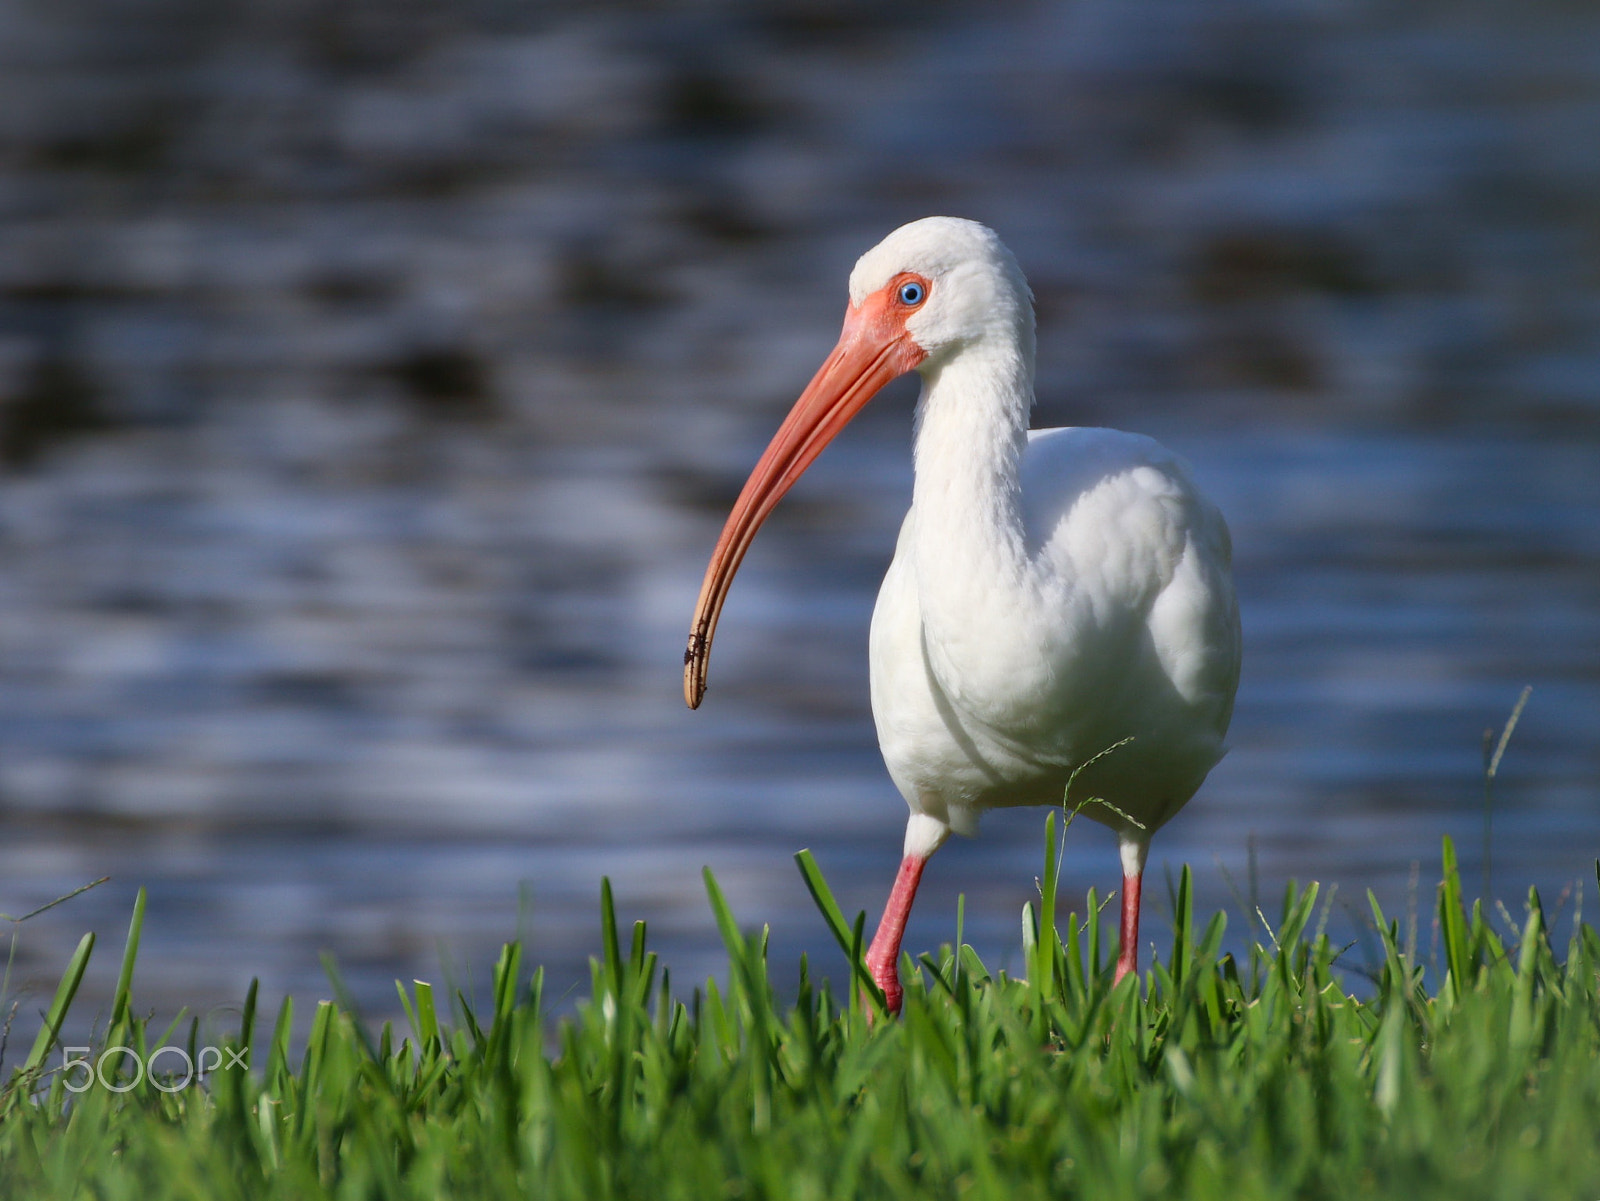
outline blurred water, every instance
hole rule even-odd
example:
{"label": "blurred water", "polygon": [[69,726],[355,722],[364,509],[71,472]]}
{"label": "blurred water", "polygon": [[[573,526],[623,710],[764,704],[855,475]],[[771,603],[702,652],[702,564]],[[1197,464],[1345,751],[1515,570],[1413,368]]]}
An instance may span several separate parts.
{"label": "blurred water", "polygon": [[[910,386],[891,388],[786,501],[748,558],[724,618],[706,707],[683,709],[677,668],[692,598],[723,512],[780,415],[833,341],[853,258],[898,222],[938,210],[989,220],[1018,252],[1040,301],[1041,424],[1110,423],[1153,433],[1186,455],[1233,524],[1247,651],[1230,757],[1155,845],[1154,871],[1195,864],[1204,905],[1239,906],[1254,869],[1266,899],[1290,876],[1339,885],[1341,929],[1358,930],[1367,886],[1396,914],[1429,907],[1441,833],[1456,836],[1474,889],[1480,868],[1482,734],[1535,686],[1497,786],[1493,885],[1510,904],[1533,882],[1551,898],[1590,875],[1600,844],[1600,273],[1600,18],[1578,7],[1111,2],[985,6],[788,3],[553,7],[80,1],[0,14],[0,909],[17,914],[102,874],[114,881],[21,928],[14,984],[47,988],[83,928],[117,944],[136,887],[151,889],[138,996],[159,1011],[236,1002],[253,974],[268,994],[327,995],[317,952],[333,950],[362,1002],[387,1013],[395,977],[480,979],[500,940],[521,931],[565,990],[593,948],[598,878],[610,874],[625,918],[645,917],[681,981],[719,963],[698,869],[711,864],[745,921],[773,923],[776,960],[831,953],[788,856],[811,845],[848,906],[878,910],[897,858],[904,811],[878,760],[865,698],[866,621],[909,488]],[[974,943],[1003,959],[1038,870],[1042,813],[1015,813],[939,855],[907,945],[948,940],[960,890]],[[1109,835],[1073,829],[1065,887],[1115,884]],[[91,1001],[108,996],[114,950],[90,973]]]}

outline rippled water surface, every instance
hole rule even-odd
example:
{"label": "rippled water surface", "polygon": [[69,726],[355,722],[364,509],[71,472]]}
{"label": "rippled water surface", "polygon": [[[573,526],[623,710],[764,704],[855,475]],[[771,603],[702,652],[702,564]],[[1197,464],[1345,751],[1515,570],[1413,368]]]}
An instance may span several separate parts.
{"label": "rippled water surface", "polygon": [[[1154,846],[1155,873],[1194,864],[1205,905],[1271,904],[1289,876],[1338,884],[1332,919],[1357,938],[1370,886],[1394,914],[1430,907],[1441,834],[1456,836],[1472,889],[1482,881],[1482,738],[1534,686],[1495,788],[1492,890],[1513,906],[1531,883],[1569,916],[1600,847],[1600,177],[1600,19],[1552,4],[1472,17],[1447,6],[1078,3],[907,7],[785,3],[515,14],[497,7],[164,3],[18,10],[0,19],[0,68],[8,81],[0,198],[0,908],[17,914],[103,874],[112,882],[22,926],[13,985],[45,987],[84,928],[116,945],[136,887],[151,891],[138,995],[157,1010],[237,1002],[251,975],[271,994],[327,995],[318,952],[331,949],[362,1002],[387,1013],[395,977],[479,981],[500,940],[522,932],[562,990],[583,978],[603,874],[684,979],[719,965],[699,868],[712,865],[744,921],[772,923],[776,960],[831,953],[789,857],[810,845],[850,909],[882,905],[905,813],[879,762],[866,701],[866,622],[910,489],[911,387],[897,384],[827,453],[761,535],[725,610],[706,706],[683,709],[677,665],[700,572],[727,505],[783,411],[832,342],[853,257],[900,221],[939,210],[988,220],[1017,251],[1039,298],[1041,424],[1106,423],[1153,433],[1186,456],[1232,525],[1247,649],[1230,755]],[[907,945],[947,940],[964,891],[969,939],[1003,962],[1039,866],[1040,812],[1001,814],[935,860]],[[1083,822],[1068,839],[1066,889],[1116,884],[1110,834]],[[90,976],[103,1004],[115,951]],[[1148,929],[1164,941],[1159,884]]]}

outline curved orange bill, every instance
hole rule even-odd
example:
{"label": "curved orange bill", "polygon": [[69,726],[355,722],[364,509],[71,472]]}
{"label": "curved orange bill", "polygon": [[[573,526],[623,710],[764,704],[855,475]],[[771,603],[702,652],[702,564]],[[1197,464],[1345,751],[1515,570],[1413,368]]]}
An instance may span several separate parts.
{"label": "curved orange bill", "polygon": [[699,595],[684,658],[684,694],[689,707],[697,709],[706,691],[710,649],[720,613],[737,569],[761,525],[783,497],[828,444],[887,382],[916,367],[925,356],[905,331],[903,314],[893,311],[886,291],[866,296],[861,305],[848,311],[838,344],[796,402],[748,478],[728,518],[711,557]]}

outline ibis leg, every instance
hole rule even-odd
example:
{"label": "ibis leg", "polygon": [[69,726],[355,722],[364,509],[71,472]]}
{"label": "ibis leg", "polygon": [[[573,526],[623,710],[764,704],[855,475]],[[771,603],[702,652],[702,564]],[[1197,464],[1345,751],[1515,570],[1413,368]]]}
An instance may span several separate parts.
{"label": "ibis leg", "polygon": [[1149,843],[1124,836],[1120,843],[1123,870],[1119,938],[1119,953],[1114,976],[1114,983],[1119,983],[1128,973],[1137,973],[1137,963],[1142,876]]}
{"label": "ibis leg", "polygon": [[927,860],[926,856],[907,854],[903,859],[882,918],[866,956],[866,964],[874,981],[884,993],[889,1013],[899,1013],[903,992],[898,975],[898,961],[907,920]]}

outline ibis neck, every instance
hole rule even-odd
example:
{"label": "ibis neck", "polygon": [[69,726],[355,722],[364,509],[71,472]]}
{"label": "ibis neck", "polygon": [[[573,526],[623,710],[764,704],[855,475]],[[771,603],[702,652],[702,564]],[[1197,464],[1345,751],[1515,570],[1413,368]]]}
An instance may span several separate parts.
{"label": "ibis neck", "polygon": [[1017,592],[1024,587],[1028,563],[1021,509],[1020,470],[1033,394],[1032,347],[1019,339],[971,345],[925,374],[916,434],[913,502],[919,599],[927,632],[958,646],[963,626],[970,630],[975,619],[1008,615],[988,612],[997,605],[1015,610]]}

